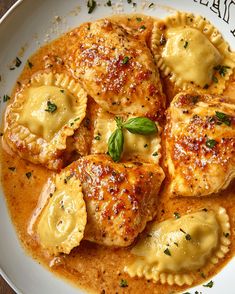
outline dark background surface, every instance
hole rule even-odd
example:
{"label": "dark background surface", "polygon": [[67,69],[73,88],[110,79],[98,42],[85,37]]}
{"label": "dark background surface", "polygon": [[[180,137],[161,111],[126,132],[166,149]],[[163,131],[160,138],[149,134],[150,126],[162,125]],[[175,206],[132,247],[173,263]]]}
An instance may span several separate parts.
{"label": "dark background surface", "polygon": [[[0,0],[0,19],[4,13],[17,1],[15,0]],[[0,294],[15,294],[15,293],[8,285],[0,275]]]}

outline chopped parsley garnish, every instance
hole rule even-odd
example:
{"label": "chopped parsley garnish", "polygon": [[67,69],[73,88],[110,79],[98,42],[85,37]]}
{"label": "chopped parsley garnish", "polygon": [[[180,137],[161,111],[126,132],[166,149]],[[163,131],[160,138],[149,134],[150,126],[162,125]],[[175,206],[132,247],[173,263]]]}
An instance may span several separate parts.
{"label": "chopped parsley garnish", "polygon": [[218,83],[218,78],[216,76],[212,76],[212,80],[214,83]]}
{"label": "chopped parsley garnish", "polygon": [[142,20],[142,18],[138,17],[135,19],[139,22],[143,21]]}
{"label": "chopped parsley garnish", "polygon": [[33,67],[33,64],[28,60],[27,59],[27,63],[30,69]]}
{"label": "chopped parsley garnish", "polygon": [[127,56],[125,56],[122,62],[123,64],[127,64],[128,63],[130,58]]}
{"label": "chopped parsley garnish", "polygon": [[231,68],[228,66],[223,65],[219,65],[215,67],[214,66],[214,70],[218,71],[221,76],[223,77],[227,74],[227,70]]}
{"label": "chopped parsley garnish", "polygon": [[214,283],[211,279],[211,281],[205,285],[202,286],[205,287],[212,288]]}
{"label": "chopped parsley garnish", "polygon": [[119,286],[123,288],[128,287],[128,283],[127,280],[123,279],[122,278],[119,285],[121,285]]}
{"label": "chopped parsley garnish", "polygon": [[150,3],[148,7],[150,8],[154,6],[154,3]]}
{"label": "chopped parsley garnish", "polygon": [[206,277],[204,273],[202,272],[200,273],[201,277],[205,279]]}
{"label": "chopped parsley garnish", "polygon": [[87,5],[88,9],[88,13],[91,14],[93,12],[97,5],[96,1],[92,0],[88,0]]}
{"label": "chopped parsley garnish", "polygon": [[147,148],[148,146],[148,144],[146,144],[145,143],[144,148]]}
{"label": "chopped parsley garnish", "polygon": [[28,179],[30,179],[32,175],[32,172],[28,172],[25,174]]}
{"label": "chopped parsley garnish", "polygon": [[145,30],[146,28],[146,26],[142,25],[140,28],[140,30]]}
{"label": "chopped parsley garnish", "polygon": [[57,109],[57,108],[56,104],[53,103],[49,101],[47,101],[47,106],[48,108],[44,110],[51,113],[54,113]]}
{"label": "chopped parsley garnish", "polygon": [[64,93],[64,90],[62,89],[59,91],[62,93]]}
{"label": "chopped parsley garnish", "polygon": [[98,135],[94,137],[94,139],[99,141],[100,139],[101,141],[101,137],[102,136]]}
{"label": "chopped parsley garnish", "polygon": [[217,143],[214,139],[207,139],[206,144],[207,147],[212,149],[213,148],[214,148]]}
{"label": "chopped parsley garnish", "polygon": [[165,254],[169,256],[171,256],[171,253],[169,249],[167,247],[164,251]]}
{"label": "chopped parsley garnish", "polygon": [[79,117],[78,117],[74,119],[75,122],[79,120],[81,118]]}
{"label": "chopped parsley garnish", "polygon": [[155,152],[151,155],[153,156],[157,156],[158,154],[158,152]]}
{"label": "chopped parsley garnish", "polygon": [[174,215],[175,219],[179,219],[181,217],[179,213],[178,212],[174,212]]}
{"label": "chopped parsley garnish", "polygon": [[112,4],[110,0],[108,2],[107,0],[107,4],[106,2],[107,6],[110,6],[108,7],[112,6]]}
{"label": "chopped parsley garnish", "polygon": [[216,112],[216,116],[219,121],[219,122],[223,123],[228,126],[232,125],[231,124],[231,117],[224,113],[216,111],[215,114]]}
{"label": "chopped parsley garnish", "polygon": [[6,101],[10,100],[10,98],[6,93],[3,97],[3,102],[8,102]]}
{"label": "chopped parsley garnish", "polygon": [[185,238],[187,241],[191,240],[191,235],[190,234],[186,234]]}
{"label": "chopped parsley garnish", "polygon": [[15,66],[18,67],[22,64],[22,61],[17,57],[16,56],[15,62]]}
{"label": "chopped parsley garnish", "polygon": [[14,171],[17,169],[14,167],[8,167],[9,170]]}
{"label": "chopped parsley garnish", "polygon": [[173,243],[178,247],[178,243],[176,242]]}
{"label": "chopped parsley garnish", "polygon": [[227,232],[226,234],[224,231],[223,235],[227,238],[231,235]]}
{"label": "chopped parsley garnish", "polygon": [[137,3],[135,2],[133,2],[133,7],[137,6]]}
{"label": "chopped parsley garnish", "polygon": [[189,42],[187,41],[185,41],[184,48],[186,49],[188,46]]}
{"label": "chopped parsley garnish", "polygon": [[132,3],[132,0],[127,0],[127,3],[130,4]]}

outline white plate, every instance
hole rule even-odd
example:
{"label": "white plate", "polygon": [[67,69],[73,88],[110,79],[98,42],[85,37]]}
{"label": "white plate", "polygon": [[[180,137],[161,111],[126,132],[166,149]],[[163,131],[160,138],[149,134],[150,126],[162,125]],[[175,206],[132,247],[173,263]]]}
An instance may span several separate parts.
{"label": "white plate", "polygon": [[[104,5],[107,1],[96,1],[100,4],[91,15],[87,13],[87,1],[71,0],[67,1],[61,0],[26,0],[18,1],[14,6],[3,18],[0,22],[0,73],[2,80],[0,83],[0,95],[9,94],[22,68],[22,67],[13,71],[9,71],[9,64],[19,53],[20,48],[23,46],[27,49],[21,59],[24,64],[30,55],[45,42],[54,38],[83,22],[109,15],[112,13],[123,12],[128,13],[141,12],[158,17],[163,17],[174,11],[168,7],[180,10],[188,11],[200,14],[209,19],[222,33],[233,49],[235,49],[235,4],[233,0],[222,1],[218,0],[174,0],[132,1],[137,3],[137,8],[133,10],[132,5],[128,4],[126,0],[112,0],[112,7],[108,7]],[[9,218],[2,191],[0,193],[0,272],[17,293],[32,294],[49,294],[53,293],[62,294],[68,293],[73,294],[83,293],[83,291],[77,289],[53,275],[28,256],[24,252],[19,243],[14,229]],[[196,291],[217,294],[235,292],[234,270],[235,266],[235,259],[233,259],[217,276],[213,278],[214,283],[214,287],[210,289],[200,286],[190,290],[191,294]],[[55,16],[60,16],[63,20],[59,23],[53,23]],[[0,112],[2,117],[5,106],[1,101]],[[157,3],[153,9],[149,9],[148,5],[153,2]],[[146,4],[146,8],[142,7]]]}

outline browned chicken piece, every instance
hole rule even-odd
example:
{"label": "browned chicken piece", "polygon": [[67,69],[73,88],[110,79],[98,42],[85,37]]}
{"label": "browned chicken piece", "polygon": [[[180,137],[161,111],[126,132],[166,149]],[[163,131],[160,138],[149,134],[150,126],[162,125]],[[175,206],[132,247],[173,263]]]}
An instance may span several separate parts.
{"label": "browned chicken piece", "polygon": [[87,225],[85,231],[85,239],[101,244],[111,246],[119,246],[121,247],[130,245],[141,231],[145,228],[147,222],[153,219],[156,213],[156,207],[158,203],[158,195],[161,184],[164,178],[164,172],[158,165],[150,164],[133,163],[129,162],[125,163],[114,163],[108,155],[88,155],[71,164],[68,168],[72,175],[78,177],[82,183],[84,198],[86,203],[87,215]]}
{"label": "browned chicken piece", "polygon": [[151,53],[144,40],[137,36],[129,34],[123,27],[116,24],[107,19],[103,19],[92,23],[87,23],[81,26],[76,32],[77,40],[74,46],[74,51],[70,55],[74,57],[68,62],[68,66],[72,71],[74,76],[79,79],[86,90],[103,109],[116,114],[129,113],[138,115],[156,117],[165,105],[165,97],[163,93],[158,71],[156,67]]}
{"label": "browned chicken piece", "polygon": [[235,105],[230,102],[230,99],[219,96],[191,94],[185,92],[177,95],[172,102],[167,112],[166,140],[166,161],[171,179],[170,191],[175,196],[204,196],[216,193],[226,188],[235,177]]}

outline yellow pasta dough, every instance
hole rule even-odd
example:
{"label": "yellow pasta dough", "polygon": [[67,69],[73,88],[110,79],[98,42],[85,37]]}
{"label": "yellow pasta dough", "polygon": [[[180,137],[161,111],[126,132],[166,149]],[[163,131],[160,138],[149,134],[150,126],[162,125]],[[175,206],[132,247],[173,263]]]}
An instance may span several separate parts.
{"label": "yellow pasta dough", "polygon": [[183,89],[195,89],[218,94],[223,92],[226,82],[232,73],[235,66],[235,57],[234,53],[230,52],[228,44],[224,41],[221,35],[210,23],[200,16],[195,16],[192,14],[181,12],[177,12],[175,15],[167,17],[163,22],[156,22],[153,31],[151,45],[156,61],[164,76],[169,76],[170,80],[177,86]]}
{"label": "yellow pasta dough", "polygon": [[87,220],[86,207],[83,199],[82,186],[80,181],[76,177],[72,177],[69,171],[65,171],[60,174],[56,175],[52,183],[54,189],[54,193],[50,195],[49,200],[40,217],[37,230],[42,247],[47,249],[50,253],[56,254],[61,252],[69,254],[72,249],[80,244],[80,242],[83,238],[85,228]]}
{"label": "yellow pasta dough", "polygon": [[30,83],[24,86],[22,90],[17,94],[13,103],[8,108],[6,118],[6,126],[5,137],[11,148],[24,158],[29,160],[34,163],[40,163],[51,169],[57,169],[63,166],[62,153],[66,148],[66,141],[67,137],[71,136],[80,125],[86,114],[87,98],[86,92],[72,79],[68,76],[61,74],[44,73],[33,76]]}
{"label": "yellow pasta dough", "polygon": [[132,249],[131,252],[133,255],[133,262],[129,264],[125,267],[125,271],[132,276],[143,276],[147,279],[152,279],[164,283],[181,285],[186,284],[190,285],[193,281],[195,271],[204,267],[208,264],[213,264],[217,263],[219,258],[223,258],[229,250],[230,238],[230,226],[228,216],[224,208],[220,207],[218,209],[212,210],[204,209],[200,211],[179,217],[176,219],[169,219],[160,223],[155,222],[149,226],[146,232]]}

